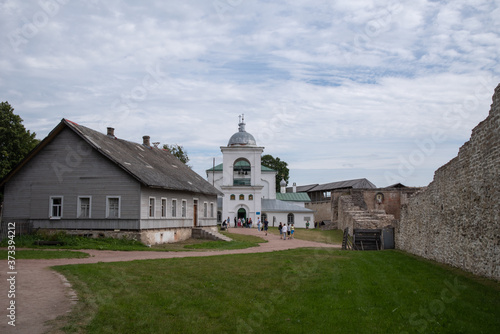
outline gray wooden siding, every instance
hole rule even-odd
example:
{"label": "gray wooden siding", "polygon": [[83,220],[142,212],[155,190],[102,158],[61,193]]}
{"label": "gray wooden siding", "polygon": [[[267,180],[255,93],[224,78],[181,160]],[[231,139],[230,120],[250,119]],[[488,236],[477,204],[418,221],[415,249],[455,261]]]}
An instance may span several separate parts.
{"label": "gray wooden siding", "polygon": [[[3,218],[12,220],[26,218],[38,220],[47,220],[49,215],[50,196],[63,196],[63,218],[58,222],[52,222],[52,225],[61,225],[67,219],[74,221],[80,221],[79,228],[86,228],[89,223],[89,219],[77,219],[77,210],[78,196],[91,196],[91,219],[106,219],[106,196],[121,196],[121,219],[126,219],[138,220],[140,213],[137,204],[140,198],[140,185],[136,180],[96,151],[70,130],[65,129],[14,176],[5,187],[5,194]],[[110,222],[110,227],[115,228],[116,224]]]}
{"label": "gray wooden siding", "polygon": [[[180,227],[193,227],[194,209],[194,200],[198,199],[198,226],[215,226],[217,222],[217,195],[212,196],[185,192],[156,189],[141,187],[141,228],[146,229]],[[149,217],[149,200],[151,197],[155,198],[155,218]],[[161,217],[161,198],[167,198],[167,217]],[[171,206],[173,198],[177,200],[177,216],[172,218],[171,211]],[[186,218],[182,217],[181,205],[183,200],[187,202]],[[203,214],[203,203],[208,202],[208,216],[206,219]],[[210,203],[214,203],[214,217],[210,217]]]}

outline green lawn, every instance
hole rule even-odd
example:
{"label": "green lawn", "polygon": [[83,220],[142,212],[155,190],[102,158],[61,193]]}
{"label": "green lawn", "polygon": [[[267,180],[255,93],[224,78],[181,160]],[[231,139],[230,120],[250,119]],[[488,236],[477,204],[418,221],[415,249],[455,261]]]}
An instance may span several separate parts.
{"label": "green lawn", "polygon": [[0,250],[0,259],[7,259],[8,255],[12,256],[16,259],[49,259],[72,258],[84,258],[89,257],[89,253],[71,251],[51,250],[52,251],[36,250],[16,250],[14,254],[10,253],[6,250]]}
{"label": "green lawn", "polygon": [[68,278],[78,292],[80,301],[69,317],[66,332],[101,333],[367,333],[496,333],[500,331],[500,284],[397,251],[365,252],[330,250],[298,249],[271,253],[220,256],[203,258],[185,258],[63,266],[55,268]]}
{"label": "green lawn", "polygon": [[[343,230],[326,230],[326,231],[319,229],[307,229],[299,228],[294,230],[294,238],[298,239],[311,241],[332,244],[341,244],[343,236]],[[270,227],[269,232],[274,234],[279,235],[279,231],[277,227]]]}

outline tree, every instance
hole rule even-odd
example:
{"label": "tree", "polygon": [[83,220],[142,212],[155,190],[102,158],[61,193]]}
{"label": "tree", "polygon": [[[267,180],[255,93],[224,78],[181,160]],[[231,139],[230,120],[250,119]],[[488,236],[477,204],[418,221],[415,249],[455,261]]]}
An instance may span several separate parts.
{"label": "tree", "polygon": [[191,168],[192,167],[188,165],[189,159],[187,152],[187,151],[184,150],[183,146],[177,144],[173,145],[165,144],[164,146],[163,144],[163,149],[167,150],[176,157],[182,162]]}
{"label": "tree", "polygon": [[273,156],[268,154],[269,155],[266,155],[262,156],[261,161],[262,165],[273,169],[277,171],[276,180],[276,191],[280,193],[280,184],[281,180],[285,180],[288,184],[289,176],[289,172],[288,165],[285,161],[281,161],[278,157],[274,158]]}
{"label": "tree", "polygon": [[0,179],[6,176],[16,164],[20,162],[39,142],[39,140],[35,139],[36,133],[30,133],[30,131],[25,129],[24,125],[22,124],[23,120],[20,116],[14,114],[14,110],[8,102],[1,102],[0,105]]}

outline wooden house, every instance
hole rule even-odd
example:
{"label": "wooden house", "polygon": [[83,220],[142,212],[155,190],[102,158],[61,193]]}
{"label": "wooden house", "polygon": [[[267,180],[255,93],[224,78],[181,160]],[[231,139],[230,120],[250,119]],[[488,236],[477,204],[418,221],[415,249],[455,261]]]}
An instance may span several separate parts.
{"label": "wooden house", "polygon": [[113,127],[105,134],[63,119],[37,147],[0,182],[0,188],[4,194],[2,222],[31,223],[34,229],[64,230],[68,233],[107,236],[136,238],[147,244],[154,244],[178,241],[191,238],[194,227],[217,231],[217,195],[221,193],[209,183],[167,151],[150,145],[148,136],[144,136],[142,145],[115,137]]}

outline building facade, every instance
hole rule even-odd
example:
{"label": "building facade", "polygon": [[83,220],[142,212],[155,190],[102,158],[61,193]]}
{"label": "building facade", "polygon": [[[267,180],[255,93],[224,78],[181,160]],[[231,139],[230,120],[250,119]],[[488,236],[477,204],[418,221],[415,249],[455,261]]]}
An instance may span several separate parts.
{"label": "building facade", "polygon": [[233,227],[234,222],[243,218],[247,221],[250,217],[255,224],[260,219],[267,218],[271,225],[288,222],[293,223],[298,227],[306,227],[306,217],[310,222],[314,221],[314,212],[290,201],[281,201],[276,199],[276,171],[261,165],[261,157],[265,147],[258,146],[254,137],[245,130],[244,115],[240,117],[238,132],[232,135],[228,142],[227,146],[220,147],[223,157],[223,163],[206,171],[208,181],[224,194],[221,197],[219,210],[222,220],[230,219]]}
{"label": "building facade", "polygon": [[114,129],[108,127],[108,133],[104,134],[64,119],[37,147],[0,182],[4,192],[3,215],[2,223],[13,222],[30,224],[36,229],[63,230],[69,233],[103,236],[132,237],[147,244],[153,244],[179,241],[192,237],[192,228],[203,228],[216,230],[217,198],[218,192],[214,187],[167,151],[150,145],[148,136],[144,136],[142,145],[114,137]]}

